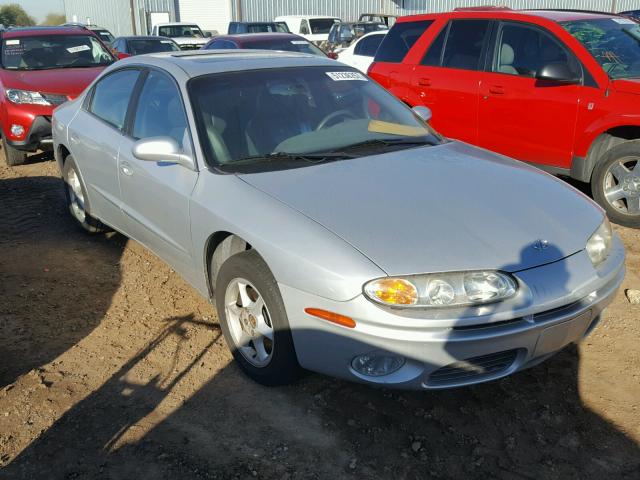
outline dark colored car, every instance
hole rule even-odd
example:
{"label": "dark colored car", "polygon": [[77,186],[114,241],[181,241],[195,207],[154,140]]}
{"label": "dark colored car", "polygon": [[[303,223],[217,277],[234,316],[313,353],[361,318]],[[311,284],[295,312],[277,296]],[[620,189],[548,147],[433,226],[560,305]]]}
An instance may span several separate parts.
{"label": "dark colored car", "polygon": [[369,13],[364,13],[359,16],[358,22],[376,22],[383,23],[390,28],[394,25],[397,20],[398,16],[389,14]]}
{"label": "dark colored car", "polygon": [[214,38],[202,48],[207,49],[252,49],[269,50],[288,51],[311,54],[324,57],[327,55],[323,51],[302,37],[291,33],[258,33],[249,35],[244,34],[236,35],[222,35]]}
{"label": "dark colored car", "polygon": [[274,32],[289,33],[289,30],[285,22],[229,22],[228,33],[229,34],[258,33],[265,33]]}
{"label": "dark colored car", "polygon": [[350,46],[355,41],[364,35],[375,31],[388,30],[388,28],[384,23],[376,22],[341,22],[333,25],[329,33],[327,43],[321,47],[328,52],[337,52]]}
{"label": "dark colored car", "polygon": [[630,18],[612,14],[577,11],[486,9],[474,8],[445,13],[410,16],[399,19],[381,44],[367,73],[410,106],[427,106],[433,111],[433,126],[443,134],[536,165],[549,172],[589,183],[594,197],[614,222],[640,228],[640,53],[640,25]]}
{"label": "dark colored car", "polygon": [[129,36],[125,37],[117,37],[111,45],[116,52],[119,58],[144,54],[171,51],[180,51],[178,44],[169,38],[154,36]]}
{"label": "dark colored car", "polygon": [[619,14],[633,19],[640,22],[640,10],[630,10],[632,11],[628,11],[620,12]]}
{"label": "dark colored car", "polygon": [[2,133],[2,143],[7,164],[12,166],[24,163],[28,152],[50,147],[52,143],[51,118],[54,108],[81,93],[105,67],[117,60],[95,33],[84,27],[33,27],[12,29],[1,33],[1,53],[0,84],[3,94],[0,100],[0,122]]}
{"label": "dark colored car", "polygon": [[110,44],[114,41],[115,37],[110,31],[105,28],[92,24],[84,24],[76,22],[69,22],[60,26],[79,27],[84,27],[92,31],[106,44]]}

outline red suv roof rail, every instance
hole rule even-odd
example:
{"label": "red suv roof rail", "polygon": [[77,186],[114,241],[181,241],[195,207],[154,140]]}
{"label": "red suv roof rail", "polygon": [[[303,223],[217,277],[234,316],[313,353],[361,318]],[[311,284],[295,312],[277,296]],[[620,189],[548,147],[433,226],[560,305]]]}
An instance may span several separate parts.
{"label": "red suv roof rail", "polygon": [[465,7],[460,7],[454,8],[454,11],[493,11],[497,10],[502,11],[508,11],[513,10],[509,7],[505,6],[486,5],[485,6]]}

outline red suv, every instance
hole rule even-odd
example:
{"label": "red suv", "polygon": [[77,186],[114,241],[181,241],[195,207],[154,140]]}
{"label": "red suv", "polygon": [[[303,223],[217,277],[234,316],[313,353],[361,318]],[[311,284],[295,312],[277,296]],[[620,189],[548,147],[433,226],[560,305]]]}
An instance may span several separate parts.
{"label": "red suv", "polygon": [[11,166],[24,163],[28,152],[43,148],[48,148],[52,145],[51,116],[55,107],[81,93],[104,68],[116,60],[110,51],[94,33],[84,27],[33,27],[12,29],[2,33],[0,76],[0,85],[2,92],[0,99],[0,120],[3,146],[7,164]]}
{"label": "red suv", "polygon": [[409,16],[399,19],[381,44],[368,74],[410,106],[425,105],[433,110],[433,126],[446,136],[474,144],[538,166],[552,173],[591,183],[594,199],[603,206],[614,222],[640,228],[640,54],[640,25],[628,18],[604,13],[544,10],[514,11],[507,8],[458,9],[452,13]]}

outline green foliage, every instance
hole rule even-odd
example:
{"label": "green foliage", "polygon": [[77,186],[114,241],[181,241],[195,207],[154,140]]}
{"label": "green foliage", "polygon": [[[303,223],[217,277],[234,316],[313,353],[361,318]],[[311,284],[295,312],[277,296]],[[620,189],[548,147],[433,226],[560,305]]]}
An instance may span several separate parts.
{"label": "green foliage", "polygon": [[64,14],[54,13],[48,13],[41,25],[54,25],[52,26],[60,25],[66,22],[66,18]]}
{"label": "green foliage", "polygon": [[35,20],[30,16],[26,12],[19,4],[7,4],[0,7],[0,24],[7,26],[13,25],[20,26],[32,26],[36,24]]}
{"label": "green foliage", "polygon": [[607,33],[606,30],[589,22],[572,22],[568,24],[564,27],[578,40],[585,45],[589,45],[597,48],[597,47],[603,39]]}

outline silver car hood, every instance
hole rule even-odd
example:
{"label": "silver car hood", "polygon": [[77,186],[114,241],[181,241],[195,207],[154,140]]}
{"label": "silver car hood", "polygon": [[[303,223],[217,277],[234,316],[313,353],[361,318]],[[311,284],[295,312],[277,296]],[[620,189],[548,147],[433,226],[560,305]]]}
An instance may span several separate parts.
{"label": "silver car hood", "polygon": [[458,142],[452,142],[441,146],[417,148],[302,168],[238,175],[246,182],[319,223],[342,238],[369,258],[389,275],[477,269],[497,269],[513,272],[556,261],[584,249],[588,239],[602,221],[603,215],[600,209],[584,195],[561,181],[525,164]]}

